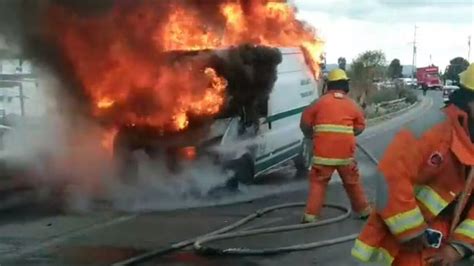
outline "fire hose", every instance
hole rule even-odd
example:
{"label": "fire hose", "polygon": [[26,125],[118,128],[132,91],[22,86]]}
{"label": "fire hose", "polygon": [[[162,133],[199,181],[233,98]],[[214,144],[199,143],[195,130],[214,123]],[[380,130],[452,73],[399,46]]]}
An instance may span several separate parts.
{"label": "fire hose", "polygon": [[[203,245],[220,240],[281,232],[299,230],[326,225],[342,221],[350,217],[351,213],[351,208],[337,204],[325,204],[324,207],[342,211],[341,215],[313,223],[288,225],[259,229],[229,232],[265,215],[266,214],[278,210],[297,207],[305,207],[305,202],[290,203],[277,205],[264,208],[257,211],[232,224],[217,230],[201,236],[176,243],[166,248],[151,251],[113,264],[115,266],[135,265],[139,263],[144,262],[156,257],[160,256],[192,246],[197,253],[203,255],[273,255],[283,253],[313,249],[325,246],[329,246],[351,241],[357,238],[358,233],[347,235],[341,237],[302,244],[291,245],[282,247],[258,249],[242,248],[217,248]],[[359,150],[367,156],[371,162],[378,165],[378,160],[360,144],[357,144]]]}

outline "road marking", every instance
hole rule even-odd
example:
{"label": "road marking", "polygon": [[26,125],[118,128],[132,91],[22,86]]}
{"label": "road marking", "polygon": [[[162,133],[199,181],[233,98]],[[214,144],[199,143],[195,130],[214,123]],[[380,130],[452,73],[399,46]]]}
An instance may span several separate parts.
{"label": "road marking", "polygon": [[139,215],[135,214],[133,215],[126,215],[111,219],[101,223],[97,223],[71,232],[54,237],[46,241],[42,242],[38,244],[32,245],[22,249],[14,253],[6,255],[2,255],[3,258],[8,259],[17,259],[36,252],[41,250],[64,242],[69,239],[76,237],[110,226],[125,222],[135,218]]}

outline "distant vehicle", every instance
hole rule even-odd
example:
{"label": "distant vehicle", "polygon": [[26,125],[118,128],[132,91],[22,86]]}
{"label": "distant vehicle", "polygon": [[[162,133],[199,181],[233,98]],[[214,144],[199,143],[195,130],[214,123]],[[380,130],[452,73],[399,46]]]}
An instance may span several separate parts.
{"label": "distant vehicle", "polygon": [[436,66],[432,65],[427,67],[417,68],[416,76],[417,78],[417,85],[422,89],[441,89],[442,87],[442,83],[439,74],[439,68]]}
{"label": "distant vehicle", "polygon": [[457,86],[451,85],[447,85],[449,86],[444,86],[442,89],[443,100],[445,103],[449,100],[449,96],[450,96],[452,92],[460,88]]}
{"label": "distant vehicle", "polygon": [[446,80],[445,81],[445,85],[453,85],[456,83],[453,81],[448,79]]}
{"label": "distant vehicle", "polygon": [[405,87],[414,88],[416,87],[417,83],[416,79],[408,78],[399,78],[398,77],[397,82],[402,83]]}
{"label": "distant vehicle", "polygon": [[389,89],[394,89],[395,87],[395,83],[391,81],[385,81],[380,85],[384,88]]}
{"label": "distant vehicle", "polygon": [[417,84],[417,80],[413,78],[402,78],[401,80],[403,81],[404,85],[409,86],[416,86]]}
{"label": "distant vehicle", "polygon": [[[173,163],[168,166],[172,170],[186,161],[192,161],[204,155],[214,158],[216,163],[225,169],[231,169],[234,176],[231,180],[243,183],[252,183],[254,179],[283,163],[293,160],[297,169],[303,171],[308,169],[311,163],[310,155],[312,147],[305,139],[299,127],[301,114],[304,108],[318,98],[317,83],[310,69],[305,63],[303,52],[298,48],[279,48],[282,55],[282,60],[277,69],[278,78],[268,99],[262,106],[262,112],[259,116],[259,130],[249,130],[241,132],[242,124],[246,121],[239,117],[227,117],[216,119],[203,138],[203,134],[199,134],[199,129],[182,132],[183,139],[192,141],[180,141],[180,134],[160,142],[159,136],[151,135],[142,135],[148,137],[139,137],[139,145],[133,143],[139,134],[134,130],[130,131],[125,128],[119,132],[115,140],[114,149],[115,157],[124,163],[124,170],[133,175],[137,168],[138,161],[131,156],[134,150],[142,148],[152,154],[164,149],[168,160]],[[227,186],[234,186],[235,182],[229,182]],[[195,137],[185,137],[185,134],[190,134]]]}

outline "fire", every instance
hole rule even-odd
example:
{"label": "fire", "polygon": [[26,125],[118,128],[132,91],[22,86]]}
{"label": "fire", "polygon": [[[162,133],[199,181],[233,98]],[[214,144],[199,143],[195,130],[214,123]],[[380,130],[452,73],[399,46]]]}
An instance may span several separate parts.
{"label": "fire", "polygon": [[103,134],[101,144],[102,147],[111,154],[113,151],[113,145],[116,134],[117,136],[118,130],[119,129],[113,128],[112,129],[106,130]]}
{"label": "fire", "polygon": [[211,86],[206,91],[202,98],[191,103],[191,111],[197,114],[205,114],[210,115],[214,114],[218,112],[220,107],[224,104],[224,97],[225,89],[227,86],[227,81],[223,78],[218,76],[215,70],[211,68],[206,68],[204,72],[211,82]]}
{"label": "fire", "polygon": [[188,119],[186,113],[182,112],[177,114],[173,117],[175,127],[177,130],[181,130],[185,129],[188,125],[189,124]]}
{"label": "fire", "polygon": [[163,28],[158,31],[154,37],[159,46],[163,42],[165,50],[197,50],[211,48],[219,47],[219,37],[213,33],[207,30],[206,26],[202,24],[198,17],[198,13],[193,10],[188,10],[178,7],[169,15],[167,24]]}
{"label": "fire", "polygon": [[[233,3],[228,3],[221,6],[220,11],[224,16],[226,19],[226,27],[228,31],[230,31],[234,32],[235,33],[233,34],[238,36],[244,33],[246,29],[246,22],[243,11],[240,5]],[[226,39],[226,42],[232,42],[233,40]],[[226,37],[229,38],[229,36]]]}
{"label": "fire", "polygon": [[193,50],[221,48],[246,42],[250,43],[280,47],[284,46],[293,47],[302,47],[309,56],[308,62],[315,76],[319,76],[319,65],[323,49],[323,43],[317,36],[313,28],[296,19],[296,10],[285,2],[259,1],[250,1],[254,8],[247,15],[242,8],[242,4],[231,1],[225,1],[219,5],[219,13],[225,21],[224,30],[205,23],[196,9],[177,6],[172,10],[164,27],[155,34],[154,39],[163,50]]}
{"label": "fire", "polygon": [[305,58],[314,74],[318,76],[323,43],[313,28],[296,19],[296,10],[290,5],[282,1],[258,0],[240,1],[226,0],[208,1],[116,1],[114,6],[100,15],[82,17],[77,13],[64,7],[54,6],[50,8],[46,20],[48,24],[46,36],[60,51],[71,67],[75,78],[79,80],[84,91],[90,102],[92,116],[100,121],[106,120],[117,126],[129,124],[150,126],[173,132],[186,129],[190,124],[190,116],[211,117],[219,112],[226,102],[226,93],[227,81],[212,68],[187,62],[177,62],[168,60],[166,55],[173,51],[190,51],[206,49],[221,49],[231,46],[246,43],[279,47],[302,47],[309,58]]}
{"label": "fire", "polygon": [[[218,76],[215,70],[211,68],[205,68],[204,73],[209,79],[211,85],[207,90],[206,88],[204,95],[195,99],[190,98],[187,94],[183,95],[178,99],[178,103],[180,103],[180,107],[178,113],[173,116],[174,125],[177,130],[182,130],[186,128],[189,123],[187,113],[198,115],[211,115],[217,113],[222,105],[224,104],[225,97],[224,96],[225,90],[227,86],[227,81],[223,78]],[[189,102],[189,109],[185,111],[184,106],[188,105]]]}
{"label": "fire", "polygon": [[97,107],[101,109],[105,109],[109,108],[113,105],[115,101],[108,98],[102,98],[104,99],[100,99],[97,103]]}

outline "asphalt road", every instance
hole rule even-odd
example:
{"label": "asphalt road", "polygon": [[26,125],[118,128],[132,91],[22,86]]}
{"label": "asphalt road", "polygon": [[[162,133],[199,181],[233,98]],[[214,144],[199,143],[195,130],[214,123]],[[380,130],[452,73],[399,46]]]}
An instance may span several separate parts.
{"label": "asphalt road", "polygon": [[[242,218],[258,209],[271,205],[305,200],[307,185],[304,179],[294,177],[294,172],[290,166],[285,166],[265,177],[259,184],[243,188],[243,192],[237,195],[230,195],[218,202],[212,201],[203,201],[193,206],[211,205],[218,203],[229,203],[224,205],[175,210],[140,213],[129,213],[113,211],[98,211],[83,213],[60,213],[41,205],[26,207],[22,209],[4,212],[0,219],[0,265],[107,265],[150,250],[164,248],[175,242],[201,235],[227,225]],[[349,255],[352,242],[339,245],[308,251],[268,257],[201,257],[188,250],[172,253],[145,263],[142,265],[203,265],[207,266],[220,265],[270,265],[358,265]],[[358,232],[364,223],[353,219],[349,219],[339,223],[312,229],[236,239],[212,243],[224,247],[249,247],[254,248],[273,247],[321,240]],[[404,124],[411,123],[415,126],[430,122],[432,118],[432,111],[442,106],[440,93],[433,92],[420,105],[400,116],[370,128],[360,137],[359,142],[378,157],[382,154],[386,146],[398,129]],[[278,211],[260,218],[243,228],[261,228],[298,223],[303,210],[298,208]],[[358,159],[364,179],[364,185],[371,199],[374,197],[373,164],[360,153]],[[336,176],[329,188],[327,200],[336,203],[349,204]],[[324,210],[323,217],[333,217],[339,213],[332,210]],[[469,261],[462,265],[473,265]]]}

